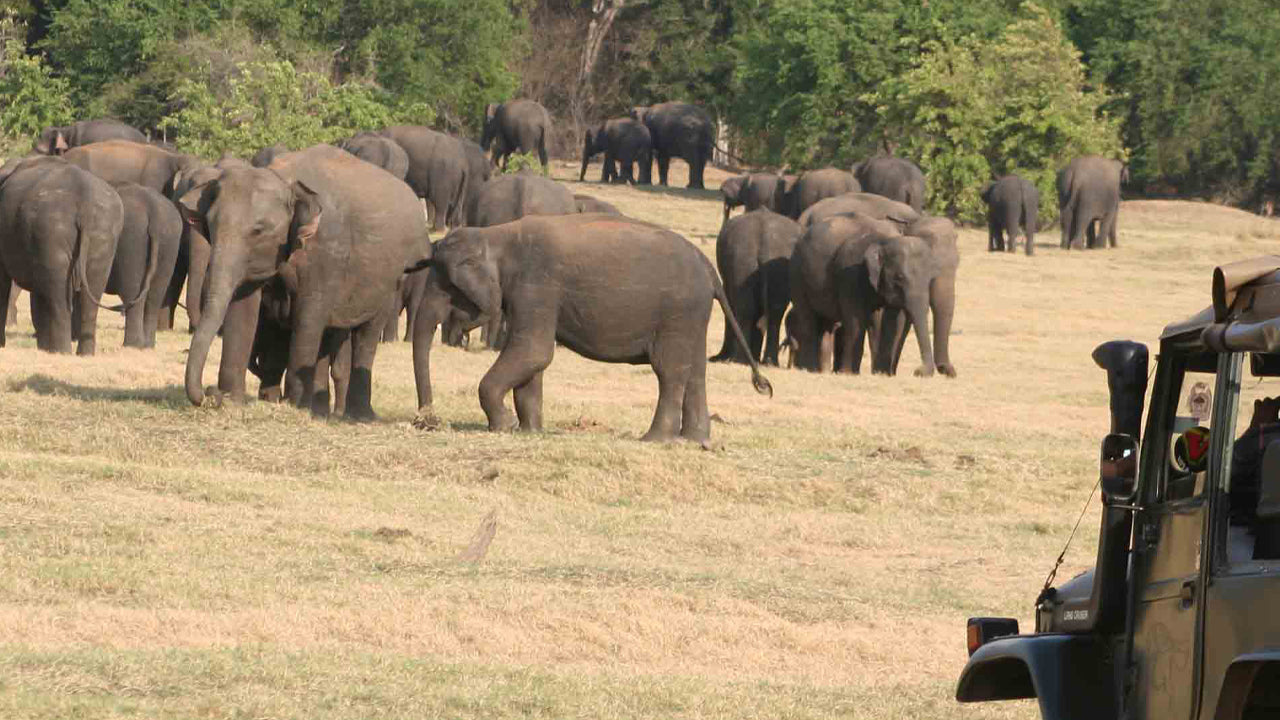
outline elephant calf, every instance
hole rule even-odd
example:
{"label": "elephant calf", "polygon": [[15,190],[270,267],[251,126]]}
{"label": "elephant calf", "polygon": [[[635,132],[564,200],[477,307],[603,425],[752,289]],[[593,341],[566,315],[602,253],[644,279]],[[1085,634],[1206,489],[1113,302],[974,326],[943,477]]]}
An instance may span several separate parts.
{"label": "elephant calf", "polygon": [[[714,299],[731,316],[724,290],[708,259],[682,236],[650,224],[614,215],[533,216],[495,227],[458,229],[436,245],[422,307],[414,331],[414,362],[421,422],[430,416],[432,399],[429,368],[430,344],[438,323],[454,318],[473,328],[505,309],[511,326],[508,342],[480,383],[479,396],[491,430],[508,430],[518,422],[521,430],[542,429],[542,379],[558,343],[584,356],[606,362],[651,365],[659,381],[659,402],[645,440],[668,440],[678,436],[705,443],[711,435],[706,393],[706,330]],[[773,393],[754,359],[750,359],[753,383],[760,393]],[[515,416],[504,406],[504,396],[514,390]],[[736,322],[729,325],[741,346],[748,344]]]}
{"label": "elephant calf", "polygon": [[612,182],[650,185],[652,166],[652,140],[650,132],[646,126],[630,118],[614,118],[586,130],[584,134],[584,144],[579,182],[584,179],[589,162],[596,154],[603,153],[601,182]]}
{"label": "elephant calf", "polygon": [[1007,247],[1009,252],[1014,252],[1017,238],[1020,233],[1026,237],[1025,252],[1027,256],[1034,255],[1034,237],[1038,222],[1039,193],[1035,186],[1020,176],[1011,174],[987,185],[981,193],[982,200],[988,205],[989,251],[1004,251],[1006,247],[1005,235],[1008,234]]}
{"label": "elephant calf", "polygon": [[156,191],[134,183],[124,183],[114,186],[123,204],[124,220],[105,292],[120,296],[126,302],[124,343],[125,347],[150,348],[155,347],[155,337],[160,313],[175,266],[184,224],[175,204]]}
{"label": "elephant calf", "polygon": [[[736,323],[749,334],[749,351],[752,357],[775,366],[779,364],[779,336],[783,315],[790,301],[789,264],[800,230],[796,222],[765,208],[759,208],[724,222],[717,239],[716,261]],[[746,362],[746,356],[740,351],[735,353],[730,317],[726,313],[723,348],[709,360]],[[763,334],[757,326],[762,319],[765,327]]]}

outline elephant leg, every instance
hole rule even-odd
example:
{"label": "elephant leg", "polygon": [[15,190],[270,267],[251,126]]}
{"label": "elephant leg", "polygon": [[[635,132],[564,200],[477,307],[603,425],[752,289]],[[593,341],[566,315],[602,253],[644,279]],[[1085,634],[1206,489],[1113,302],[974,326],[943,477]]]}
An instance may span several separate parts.
{"label": "elephant leg", "polygon": [[345,402],[344,418],[359,421],[372,421],[378,419],[371,406],[372,386],[372,368],[375,359],[382,322],[382,318],[376,318],[354,328],[349,334],[350,354],[348,387],[344,390]]}
{"label": "elephant leg", "polygon": [[[124,347],[145,348],[146,344],[144,318],[145,306],[143,302],[137,302],[125,310]],[[132,299],[132,296],[124,299]]]}
{"label": "elephant leg", "polygon": [[692,364],[685,381],[682,405],[680,436],[693,442],[706,443],[710,438],[710,417],[707,400],[705,375],[706,369],[705,351],[706,347],[705,333],[699,333],[693,339],[694,351],[691,358]]}
{"label": "elephant leg", "polygon": [[161,312],[157,319],[156,329],[163,331],[172,330],[179,301],[182,296],[182,291],[187,279],[189,261],[187,245],[188,226],[184,223],[183,237],[180,241],[175,264],[161,302]]}
{"label": "elephant leg", "polygon": [[334,395],[333,414],[339,416],[346,417],[346,411],[348,400],[353,360],[353,352],[352,333],[348,333],[346,339],[331,357],[330,372],[332,378]]}
{"label": "elephant leg", "polygon": [[613,153],[611,149],[606,149],[605,151],[601,169],[601,183],[607,183],[611,182],[614,174],[613,157]]}
{"label": "elephant leg", "polygon": [[668,175],[670,160],[670,156],[662,153],[658,153],[657,161],[659,172],[659,184],[663,186],[668,186]]}
{"label": "elephant leg", "polygon": [[316,387],[310,401],[310,409],[312,417],[328,419],[331,409],[330,373],[332,357],[336,348],[344,341],[338,338],[338,331],[334,329],[327,329],[322,337],[320,348],[315,363],[315,377]]}
{"label": "elephant leg", "polygon": [[746,287],[741,288],[734,299],[736,303],[730,305],[738,325],[745,332],[748,342],[748,349],[737,347],[735,342],[731,356],[733,362],[748,363],[747,352],[752,353],[754,359],[758,360],[763,342],[763,335],[756,324],[762,313],[759,307],[758,296],[759,292],[756,282],[749,282]]}
{"label": "elephant leg", "polygon": [[787,303],[785,299],[780,303],[771,301],[765,309],[765,342],[763,350],[763,363],[778,367],[780,363],[780,334]]}
{"label": "elephant leg", "polygon": [[877,339],[873,349],[872,360],[872,373],[894,376],[897,370],[897,363],[909,329],[907,319],[900,307],[885,307],[880,311],[878,324],[876,329]]}
{"label": "elephant leg", "polygon": [[1085,227],[1086,231],[1086,245],[1087,249],[1097,249],[1099,239],[1098,228],[1101,221],[1090,219]]}
{"label": "elephant leg", "polygon": [[[1018,229],[1020,225],[1021,207],[1014,205],[1006,206],[1002,222],[1001,243],[1002,249],[1006,250],[1011,253],[1016,252],[1016,242],[1018,235]],[[1004,241],[1004,237],[1007,234],[1008,239],[1007,246]]]}
{"label": "elephant leg", "polygon": [[260,286],[242,297],[233,298],[224,317],[222,336],[222,347],[218,378],[218,389],[225,396],[237,401],[243,401],[245,394],[245,378],[258,326],[262,291]]}
{"label": "elephant leg", "polygon": [[[398,341],[398,322],[403,300],[401,290],[398,286],[389,301],[387,312],[386,319],[382,327],[380,336],[381,342],[388,343]],[[405,335],[408,336],[407,330]]]}
{"label": "elephant leg", "polygon": [[796,303],[790,311],[790,320],[791,326],[789,330],[792,340],[798,344],[797,349],[793,351],[794,365],[802,370],[819,371],[820,341],[821,330],[816,316],[806,303]]}
{"label": "elephant leg", "polygon": [[821,373],[833,372],[836,365],[837,335],[840,330],[835,324],[824,322],[820,324],[821,330],[817,371]]}
{"label": "elephant leg", "polygon": [[[712,362],[727,362],[734,356],[734,343],[729,314],[724,316],[724,330],[722,342],[722,346],[718,353],[709,360]],[[731,295],[729,304],[731,309],[734,307]]]}
{"label": "elephant leg", "polygon": [[542,400],[542,393],[544,372],[538,371],[526,382],[513,388],[513,399],[520,430],[540,433],[543,429]]}
{"label": "elephant leg", "polygon": [[659,395],[655,414],[649,429],[641,439],[645,441],[662,441],[674,439],[680,431],[683,417],[683,401],[692,370],[687,358],[678,346],[680,342],[660,333],[650,354],[651,363],[659,383]]}
{"label": "elephant leg", "polygon": [[832,355],[838,354],[833,370],[839,373],[859,374],[863,355],[866,331],[871,318],[865,313],[858,311],[846,312],[842,317],[841,327],[842,331],[838,333],[833,333],[833,340],[840,344],[840,352]]}
{"label": "elephant leg", "polygon": [[687,187],[691,189],[705,189],[703,179],[704,170],[707,159],[702,151],[700,150],[695,153],[693,160],[688,162],[690,179]]}
{"label": "elephant leg", "polygon": [[503,403],[506,394],[518,386],[523,386],[544,370],[550,363],[554,353],[554,325],[548,323],[547,331],[518,333],[513,333],[511,340],[500,353],[494,364],[481,380],[479,387],[480,402],[488,420],[490,431],[501,431],[513,429],[516,425],[517,419]]}
{"label": "elephant leg", "polygon": [[40,323],[37,327],[37,344],[39,349],[59,353],[70,353],[72,349],[73,335],[72,309],[64,292],[56,292],[51,295],[33,294],[33,319],[39,317]]}
{"label": "elephant leg", "polygon": [[[108,272],[100,273],[95,281],[86,278],[81,281],[81,286],[75,293],[73,311],[73,328],[76,332],[77,344],[76,352],[78,356],[93,356],[96,352],[96,323],[99,307],[95,300],[99,300],[104,292],[107,281]],[[141,314],[141,305],[135,303],[131,309]],[[134,324],[140,335],[141,327],[141,317]],[[89,269],[91,277],[95,274]],[[82,248],[83,253],[88,248]],[[126,324],[126,334],[129,329]]]}
{"label": "elephant leg", "polygon": [[537,145],[537,152],[540,163],[545,172],[549,170],[548,157],[548,153],[546,147],[545,134],[539,138]]}
{"label": "elephant leg", "polygon": [[285,388],[285,396],[290,403],[299,408],[310,408],[312,399],[317,389],[319,379],[316,375],[316,365],[323,337],[326,312],[314,303],[297,303],[294,308],[294,315]]}
{"label": "elephant leg", "polygon": [[1074,230],[1075,222],[1073,209],[1068,205],[1060,208],[1060,214],[1059,221],[1061,229],[1061,233],[1060,248],[1064,250],[1070,249],[1074,236]]}
{"label": "elephant leg", "polygon": [[17,287],[11,280],[4,266],[0,263],[0,349],[6,346],[6,327],[16,324],[16,303]]}
{"label": "elephant leg", "polygon": [[1112,208],[1104,217],[1102,224],[1102,238],[1108,243],[1111,248],[1117,247],[1117,238],[1118,208]]}
{"label": "elephant leg", "polygon": [[988,225],[989,233],[989,239],[988,248],[989,252],[996,252],[1003,249],[1003,234],[993,213],[989,217]]}

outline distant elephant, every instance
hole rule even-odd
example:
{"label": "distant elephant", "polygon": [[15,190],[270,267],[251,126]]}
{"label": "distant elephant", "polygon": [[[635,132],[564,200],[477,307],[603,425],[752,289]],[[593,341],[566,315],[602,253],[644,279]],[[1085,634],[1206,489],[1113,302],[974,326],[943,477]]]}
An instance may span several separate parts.
{"label": "distant elephant", "polygon": [[907,159],[894,157],[877,157],[855,164],[851,171],[860,183],[862,191],[881,195],[908,205],[918,212],[922,212],[926,196],[926,180],[922,171],[916,164]]}
{"label": "distant elephant", "polygon": [[351,371],[345,417],[371,420],[372,366],[390,298],[405,267],[422,259],[416,255],[430,250],[418,203],[409,187],[386,172],[329,145],[319,145],[277,157],[268,168],[229,168],[217,179],[188,191],[179,201],[187,221],[201,223],[212,248],[203,313],[187,357],[185,385],[189,401],[201,405],[207,393],[200,383],[213,336],[222,328],[222,349],[217,390],[206,391],[216,400],[227,394],[241,399],[260,314],[263,283],[279,276],[291,300],[291,334],[285,395],[295,407],[310,408],[317,388],[316,361],[322,351],[333,362],[347,338],[351,344]]}
{"label": "distant elephant", "polygon": [[156,191],[134,183],[113,185],[123,205],[124,219],[105,291],[119,296],[126,302],[124,346],[142,348],[154,348],[158,319],[176,262],[184,224],[177,208],[173,202]]}
{"label": "distant elephant", "polygon": [[[1121,161],[1095,156],[1086,156],[1074,160],[1058,172],[1056,181],[1062,230],[1061,248],[1080,247],[1082,237],[1087,236],[1087,248],[1105,247],[1108,240],[1112,248],[1117,246],[1117,224],[1121,185],[1129,181],[1128,167]],[[1095,221],[1100,224],[1095,232]]]}
{"label": "distant elephant", "polygon": [[[956,277],[960,259],[957,242],[958,234],[955,224],[947,218],[924,216],[906,227],[905,234],[922,240],[929,250],[928,259],[924,266],[931,277],[928,288],[928,303],[933,322],[933,345],[934,365],[941,374],[954,378],[957,373],[949,354],[949,341],[954,318],[956,295]],[[906,341],[908,319],[914,324],[914,316],[906,318],[899,306],[889,306],[880,320],[881,339],[877,344],[877,357],[873,359],[873,371],[895,375],[899,359]],[[932,374],[926,360],[916,374]]]}
{"label": "distant elephant", "polygon": [[20,289],[14,282],[10,289],[6,318],[6,324],[10,327],[16,326],[17,322],[17,299]]}
{"label": "distant elephant", "polygon": [[468,168],[468,176],[465,203],[466,213],[464,217],[469,221],[471,210],[476,204],[487,182],[492,176],[493,168],[483,149],[475,142],[466,138],[454,137],[462,145]]}
{"label": "distant elephant", "polygon": [[612,204],[588,195],[578,194],[573,194],[574,200],[579,213],[603,213],[615,215],[622,215],[621,211]]}
{"label": "distant elephant", "polygon": [[543,168],[548,169],[548,144],[552,135],[552,125],[550,115],[542,105],[532,100],[516,99],[504,103],[487,105],[480,146],[487,151],[493,143],[492,162],[496,168],[500,160],[505,171],[509,157],[513,152],[526,153],[536,152]]}
{"label": "distant elephant", "polygon": [[921,219],[922,215],[907,205],[873,193],[855,192],[823,199],[808,208],[801,214],[798,222],[802,230],[807,229],[815,223],[834,215],[851,213],[864,217],[892,222],[903,230],[911,223]]}
{"label": "distant elephant", "polygon": [[261,149],[251,158],[249,162],[252,167],[263,168],[268,167],[274,159],[276,157],[290,152],[289,148],[281,142]]}
{"label": "distant elephant", "polygon": [[405,332],[403,338],[405,342],[410,342],[412,338],[412,329],[425,286],[426,272],[411,272],[403,275],[397,284],[397,289],[392,298],[392,308],[381,337],[382,342],[395,342],[398,338],[398,323],[399,317],[402,312],[406,314]]}
{"label": "distant elephant", "polygon": [[725,214],[722,223],[728,220],[731,208],[743,206],[747,212],[764,207],[778,213],[784,213],[787,206],[787,196],[794,184],[795,176],[781,176],[771,173],[750,173],[724,180],[720,190],[724,198]]}
{"label": "distant elephant", "polygon": [[672,157],[680,157],[689,164],[689,188],[700,189],[705,188],[703,178],[705,166],[711,160],[714,147],[715,128],[710,116],[700,107],[690,104],[678,102],[668,102],[650,106],[637,106],[631,110],[630,117],[644,124],[650,131],[654,154],[657,160],[660,185],[667,185],[669,164]]}
{"label": "distant elephant", "polygon": [[[779,365],[779,334],[784,312],[790,302],[789,264],[800,230],[796,222],[765,207],[761,207],[726,221],[719,232],[716,247],[716,262],[729,304],[736,322],[748,335],[749,348],[734,353],[729,315],[725,317],[725,329],[722,349],[709,360],[746,362],[746,351],[765,364]],[[763,318],[765,327],[764,333],[756,326]]]}
{"label": "distant elephant", "polygon": [[[480,400],[491,430],[508,430],[518,422],[521,430],[542,429],[542,378],[558,343],[586,357],[606,362],[651,365],[660,382],[657,411],[644,440],[668,440],[679,436],[702,443],[710,439],[710,420],[706,397],[706,329],[715,299],[727,315],[731,313],[723,287],[707,257],[683,237],[654,225],[614,215],[530,216],[498,227],[457,229],[437,245],[414,335],[414,361],[420,421],[431,416],[432,398],[429,368],[430,343],[438,323],[458,314],[473,328],[501,309],[510,314],[511,338],[479,385]],[[758,392],[772,394],[772,389],[752,358],[752,380]],[[514,389],[515,418],[504,405],[504,396]],[[747,343],[736,323],[730,327],[743,347]]]}
{"label": "distant elephant", "polygon": [[1014,252],[1018,234],[1026,237],[1025,250],[1027,256],[1034,255],[1034,236],[1037,229],[1039,194],[1035,186],[1020,176],[1011,173],[987,185],[980,195],[988,207],[989,251],[1004,251],[1006,247],[1005,235],[1008,235],[1007,248],[1009,252]]}
{"label": "distant elephant", "polygon": [[173,197],[175,181],[182,173],[192,172],[204,166],[204,162],[190,155],[171,152],[156,146],[123,140],[109,140],[72,148],[62,155],[65,160],[112,184],[131,182],[147,187],[169,197]]}
{"label": "distant elephant", "polygon": [[145,135],[130,125],[111,119],[97,119],[76,122],[68,126],[52,126],[44,129],[34,145],[34,152],[46,155],[60,155],[71,148],[114,139],[125,140],[144,144],[148,142]]}
{"label": "distant elephant", "polygon": [[[119,196],[107,182],[59,157],[49,156],[21,161],[0,183],[0,306],[7,315],[13,283],[31,292],[33,321],[39,350],[70,353],[72,340],[77,340],[77,355],[93,355],[96,350],[96,321],[99,301],[105,289],[123,222],[124,208]],[[5,322],[0,322],[0,348],[5,345]]]}
{"label": "distant elephant", "polygon": [[398,143],[406,152],[409,158],[409,170],[404,180],[419,197],[427,201],[432,230],[438,231],[463,225],[467,218],[466,201],[470,174],[467,154],[462,143],[449,135],[420,126],[402,125],[385,129],[380,133]]}
{"label": "distant elephant", "polygon": [[862,191],[859,181],[849,172],[835,168],[825,168],[804,172],[796,182],[785,202],[784,213],[793,219],[797,219],[811,206],[827,198]]}
{"label": "distant elephant", "polygon": [[509,222],[528,215],[557,215],[578,213],[577,205],[573,194],[562,183],[533,173],[518,173],[495,177],[486,183],[468,224],[475,227],[487,227]]}
{"label": "distant elephant", "polygon": [[409,168],[409,159],[407,153],[394,140],[374,132],[363,132],[337,143],[337,147],[389,172],[398,179],[404,180]]}
{"label": "distant elephant", "polygon": [[803,369],[817,370],[820,335],[838,322],[843,328],[843,347],[838,353],[838,371],[859,372],[866,335],[875,325],[874,312],[889,308],[904,308],[915,329],[923,361],[915,373],[920,377],[934,374],[934,359],[928,331],[929,289],[934,274],[929,246],[919,237],[901,235],[892,223],[839,214],[812,225],[798,240],[790,265],[795,321],[794,332],[801,348],[796,364]]}
{"label": "distant elephant", "polygon": [[[579,181],[583,181],[591,158],[600,153],[604,153],[601,176],[601,183],[613,182],[650,185],[653,151],[651,134],[646,125],[627,117],[611,119],[589,128],[584,132],[584,143]],[[637,174],[634,169],[637,164],[639,169]]]}
{"label": "distant elephant", "polygon": [[[249,372],[260,380],[258,398],[267,402],[280,402],[285,398],[281,383],[286,377],[290,347],[292,342],[292,302],[282,280],[278,277],[264,283],[257,326],[247,368]],[[340,330],[326,330],[326,335],[321,342],[322,350],[316,359],[315,374],[318,385],[310,406],[313,415],[320,417],[345,414],[351,374],[352,346],[349,332]],[[333,401],[330,409],[329,379],[333,380]],[[332,357],[323,348],[338,346]]]}

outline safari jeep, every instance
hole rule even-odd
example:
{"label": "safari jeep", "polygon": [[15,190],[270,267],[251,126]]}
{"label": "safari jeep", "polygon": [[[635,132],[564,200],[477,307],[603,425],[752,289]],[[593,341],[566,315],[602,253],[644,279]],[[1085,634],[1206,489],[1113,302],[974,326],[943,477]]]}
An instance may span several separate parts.
{"label": "safari jeep", "polygon": [[1035,604],[1035,633],[1021,635],[1014,618],[970,618],[967,629],[970,658],[959,679],[955,697],[961,702],[1037,698],[1042,718],[1082,720],[1104,718],[1180,720],[1280,717],[1280,425],[1273,413],[1257,412],[1264,422],[1237,443],[1254,418],[1258,399],[1280,396],[1280,257],[1267,257],[1215,269],[1210,309],[1166,328],[1160,338],[1152,391],[1144,423],[1143,402],[1149,380],[1147,346],[1127,341],[1105,342],[1092,357],[1108,374],[1112,428],[1102,443],[1100,480],[1103,508],[1095,568],[1053,588],[1047,584]]}

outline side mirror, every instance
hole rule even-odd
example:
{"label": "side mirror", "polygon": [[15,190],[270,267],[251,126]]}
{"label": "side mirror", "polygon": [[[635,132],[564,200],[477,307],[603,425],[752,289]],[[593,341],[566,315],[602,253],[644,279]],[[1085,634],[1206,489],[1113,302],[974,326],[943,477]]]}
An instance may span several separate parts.
{"label": "side mirror", "polygon": [[1100,477],[1104,503],[1108,505],[1121,505],[1130,504],[1135,500],[1137,489],[1137,473],[1138,441],[1128,434],[1113,433],[1106,436],[1102,443],[1100,457]]}

